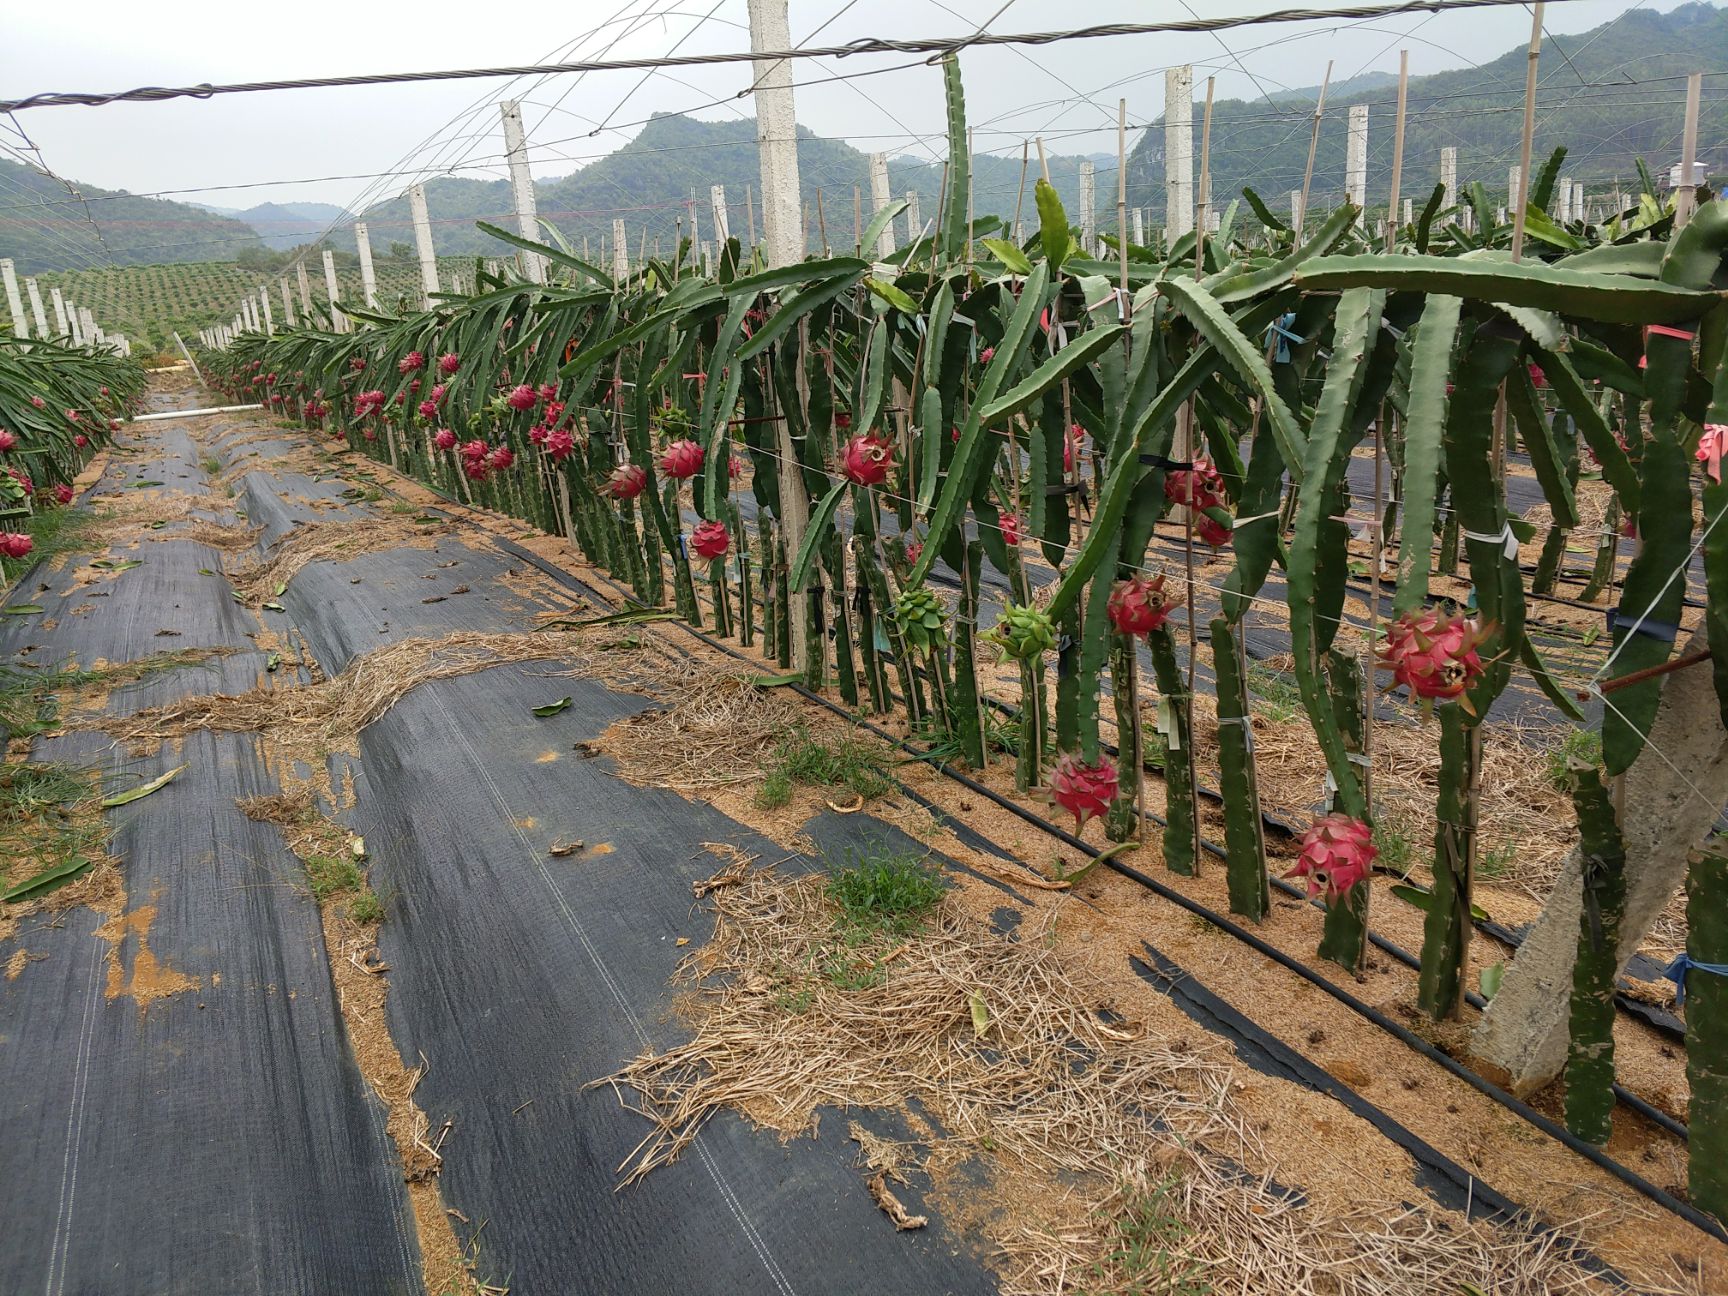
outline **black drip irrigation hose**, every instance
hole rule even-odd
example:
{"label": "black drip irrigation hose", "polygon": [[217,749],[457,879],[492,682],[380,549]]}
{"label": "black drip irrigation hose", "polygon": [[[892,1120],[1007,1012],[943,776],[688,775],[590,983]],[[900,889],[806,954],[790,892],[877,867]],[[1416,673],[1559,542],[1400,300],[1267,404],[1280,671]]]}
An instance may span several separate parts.
{"label": "black drip irrigation hose", "polygon": [[[1189,913],[1208,922],[1314,986],[1515,1115],[1588,1160],[1630,1188],[1718,1241],[1728,1244],[1728,1230],[1713,1217],[1674,1196],[1455,1059],[1399,1023],[1236,922],[1046,820],[944,762],[931,761],[937,772],[985,799]],[[609,604],[609,598],[593,585],[565,571],[505,537],[494,534],[489,537],[498,546],[566,586]],[[796,682],[790,686],[797,694],[903,750],[912,750],[910,744]],[[706,646],[755,666],[750,658],[679,618],[670,622]],[[1637,1099],[1640,1112],[1667,1128],[1676,1123]],[[1370,941],[1393,957],[1408,961],[1411,955],[1372,935]],[[452,505],[466,509],[467,505],[427,483],[418,483]],[[1223,857],[1222,848],[1201,839],[1208,852]],[[1617,1097],[1626,1093],[1616,1085]]]}

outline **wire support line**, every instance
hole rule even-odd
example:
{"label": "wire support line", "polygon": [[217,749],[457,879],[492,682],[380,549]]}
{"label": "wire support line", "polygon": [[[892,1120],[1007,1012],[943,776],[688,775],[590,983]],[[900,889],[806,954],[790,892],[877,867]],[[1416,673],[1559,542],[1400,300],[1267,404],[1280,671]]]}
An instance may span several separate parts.
{"label": "wire support line", "polygon": [[905,40],[866,38],[843,45],[760,52],[750,51],[475,68],[168,87],[150,86],[115,92],[46,92],[20,99],[0,101],[0,114],[56,106],[102,106],[122,102],[156,102],[184,98],[207,99],[225,95],[296,89],[315,89],[620,70],[637,70],[830,57],[841,58],[862,54],[926,54],[938,57],[974,46],[1046,45],[1069,41],[1133,35],[1216,32],[1255,26],[1294,22],[1368,18],[1513,6],[1523,0],[1402,0],[1394,3],[1347,8],[1283,9],[1261,14],[1150,23],[1119,23],[1050,31],[994,34],[980,31],[967,36]]}

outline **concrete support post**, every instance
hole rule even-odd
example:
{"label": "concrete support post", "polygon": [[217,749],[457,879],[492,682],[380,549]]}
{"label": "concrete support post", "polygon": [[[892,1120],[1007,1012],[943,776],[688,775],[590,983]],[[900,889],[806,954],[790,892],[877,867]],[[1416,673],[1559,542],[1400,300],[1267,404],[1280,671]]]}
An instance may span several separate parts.
{"label": "concrete support post", "polygon": [[1095,167],[1091,161],[1085,159],[1079,163],[1081,245],[1086,256],[1098,256],[1095,210],[1096,202]]}
{"label": "concrete support post", "polygon": [[369,309],[377,309],[377,286],[368,227],[365,222],[356,222],[354,228],[361,277],[364,302]]}
{"label": "concrete support post", "polygon": [[42,297],[37,282],[34,278],[27,278],[24,282],[28,297],[37,337],[46,338],[50,336]]}
{"label": "concrete support post", "polygon": [[[518,101],[506,100],[501,105],[506,155],[518,232],[525,239],[540,241],[537,217],[537,209],[520,107]],[[523,274],[531,283],[544,284],[547,279],[547,264],[543,255],[523,249],[517,254]]]}
{"label": "concrete support post", "polygon": [[712,185],[710,192],[710,203],[715,245],[721,248],[730,237],[724,185]]}
{"label": "concrete support post", "polygon": [[271,303],[267,286],[261,285],[258,291],[258,300],[262,309],[264,328],[267,334],[273,335],[275,330]]}
{"label": "concrete support post", "polygon": [[1346,163],[1345,188],[1348,199],[1359,208],[1366,208],[1369,107],[1365,103],[1349,107],[1346,147]]}
{"label": "concrete support post", "polygon": [[1166,234],[1171,243],[1193,230],[1194,217],[1192,66],[1185,65],[1166,70],[1165,138]]}
{"label": "concrete support post", "polygon": [[55,336],[70,336],[71,330],[64,298],[61,291],[58,287],[50,287],[50,301],[54,311],[56,324]]}
{"label": "concrete support post", "polygon": [[286,326],[292,328],[296,326],[297,322],[289,281],[285,277],[280,280],[280,288]]}
{"label": "concrete support post", "polygon": [[612,272],[615,282],[623,282],[629,275],[628,238],[624,220],[616,217],[613,222],[612,243]]}
{"label": "concrete support post", "polygon": [[3,279],[5,292],[15,335],[20,338],[30,338],[30,332],[21,297],[13,260],[9,258],[0,258],[0,279]]}
{"label": "concrete support post", "polygon": [[417,250],[420,264],[423,292],[422,309],[431,309],[434,294],[440,291],[435,254],[425,194],[423,185],[416,184],[407,189]]}
{"label": "concrete support post", "polygon": [[297,283],[300,300],[300,307],[302,315],[310,322],[313,318],[312,301],[309,278],[304,260],[296,263]]}
{"label": "concrete support post", "polygon": [[[886,153],[874,153],[869,156],[869,166],[873,213],[879,213],[891,203],[891,196]],[[879,237],[875,253],[878,258],[886,258],[896,249],[892,222],[887,222]]]}
{"label": "concrete support post", "polygon": [[911,245],[918,240],[921,230],[921,219],[919,195],[916,190],[907,190],[905,194],[907,205],[906,209],[907,231],[907,244]]}
{"label": "concrete support post", "polygon": [[[790,61],[756,59],[752,65],[755,75],[753,94],[756,113],[767,261],[770,268],[795,264],[803,259],[805,250],[802,222],[792,69]],[[748,0],[752,51],[791,49],[786,0]]]}
{"label": "concrete support post", "polygon": [[332,251],[326,250],[322,254],[322,259],[326,291],[331,318],[332,332],[345,333],[349,331],[348,321],[337,305],[340,293]]}

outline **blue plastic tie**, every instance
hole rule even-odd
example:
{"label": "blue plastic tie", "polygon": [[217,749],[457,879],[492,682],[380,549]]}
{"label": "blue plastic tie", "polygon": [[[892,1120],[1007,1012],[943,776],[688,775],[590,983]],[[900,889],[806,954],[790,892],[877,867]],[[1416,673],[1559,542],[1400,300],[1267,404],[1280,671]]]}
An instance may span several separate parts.
{"label": "blue plastic tie", "polygon": [[1291,331],[1289,326],[1295,322],[1296,316],[1293,311],[1285,314],[1268,326],[1266,336],[1269,344],[1275,336],[1279,339],[1274,357],[1275,363],[1290,363],[1290,343],[1303,344],[1307,339]]}
{"label": "blue plastic tie", "polygon": [[1728,976],[1728,964],[1715,964],[1693,960],[1685,953],[1681,953],[1664,969],[1663,976],[1676,984],[1676,1007],[1684,1007],[1686,992],[1685,978],[1688,970],[1696,970],[1720,976]]}

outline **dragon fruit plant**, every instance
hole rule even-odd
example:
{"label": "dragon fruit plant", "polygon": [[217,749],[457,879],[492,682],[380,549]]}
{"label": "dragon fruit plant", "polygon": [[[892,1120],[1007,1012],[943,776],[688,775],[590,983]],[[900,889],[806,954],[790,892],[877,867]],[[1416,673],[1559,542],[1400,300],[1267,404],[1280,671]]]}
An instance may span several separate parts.
{"label": "dragon fruit plant", "polygon": [[1077,753],[1067,752],[1058,757],[1050,782],[1050,800],[1075,817],[1077,835],[1081,833],[1087,820],[1107,814],[1117,795],[1119,782],[1116,764],[1106,760],[1086,761]]}

